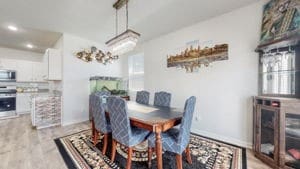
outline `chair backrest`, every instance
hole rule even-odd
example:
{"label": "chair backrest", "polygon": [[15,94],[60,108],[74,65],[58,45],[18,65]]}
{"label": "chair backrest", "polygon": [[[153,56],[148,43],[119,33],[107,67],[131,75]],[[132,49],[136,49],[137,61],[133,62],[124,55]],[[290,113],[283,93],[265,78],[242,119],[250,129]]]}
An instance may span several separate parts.
{"label": "chair backrest", "polygon": [[95,124],[95,128],[99,131],[105,134],[106,133],[110,132],[109,127],[108,129],[108,124],[107,119],[105,115],[105,103],[103,101],[103,96],[95,95],[94,98],[95,100],[94,107],[92,108],[94,124]]}
{"label": "chair backrest", "polygon": [[89,119],[91,119],[93,115],[93,108],[95,104],[95,95],[94,94],[90,94],[89,97],[89,108],[90,112],[89,115]]}
{"label": "chair backrest", "polygon": [[159,106],[170,107],[171,99],[171,94],[163,91],[159,92],[157,92],[155,93],[154,102],[154,106]]}
{"label": "chair backrest", "polygon": [[96,104],[95,99],[96,95],[97,94],[93,93],[89,95],[89,110],[90,108],[89,119],[91,119],[92,118],[94,113],[93,114],[95,107],[95,102]]}
{"label": "chair backrest", "polygon": [[111,94],[111,92],[107,91],[98,91],[94,93],[96,94],[94,95],[103,96],[110,96]]}
{"label": "chair backrest", "polygon": [[94,119],[96,129],[104,133],[108,132],[107,129],[107,121],[105,117],[105,104],[103,98],[106,97],[110,96],[110,92],[106,91],[98,91],[90,95],[91,117],[92,116]]}
{"label": "chair backrest", "polygon": [[178,145],[180,145],[180,149],[181,153],[185,149],[189,142],[190,136],[190,131],[193,117],[196,100],[196,98],[195,96],[191,96],[190,98],[186,100],[184,110],[183,117],[181,121],[180,130],[178,138]]}
{"label": "chair backrest", "polygon": [[105,96],[107,97],[111,95],[111,93],[107,91],[97,91],[97,92],[90,94],[89,99],[89,105],[91,106],[91,110],[93,113],[93,108],[94,108],[96,103],[95,101],[95,97],[97,96],[101,96],[101,97]]}
{"label": "chair backrest", "polygon": [[138,91],[136,94],[136,102],[142,104],[149,104],[150,93],[147,91]]}
{"label": "chair backrest", "polygon": [[130,121],[128,116],[127,105],[125,100],[119,97],[115,97],[111,96],[112,97],[108,97],[107,102],[107,106],[110,118],[111,127],[112,131],[112,137],[116,140],[122,144],[127,145],[129,145],[129,141],[132,134],[131,133]]}

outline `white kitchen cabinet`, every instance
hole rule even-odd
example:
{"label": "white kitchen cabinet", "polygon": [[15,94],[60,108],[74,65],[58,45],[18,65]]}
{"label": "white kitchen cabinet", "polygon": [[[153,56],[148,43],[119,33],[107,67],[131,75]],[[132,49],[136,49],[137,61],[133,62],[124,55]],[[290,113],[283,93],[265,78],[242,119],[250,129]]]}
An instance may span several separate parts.
{"label": "white kitchen cabinet", "polygon": [[48,73],[46,77],[47,80],[62,80],[62,64],[61,51],[57,49],[47,49],[45,54],[44,57],[44,62],[48,63],[47,68],[48,66]]}
{"label": "white kitchen cabinet", "polygon": [[44,66],[46,65],[42,62],[33,62],[32,71],[32,81],[37,82],[42,82],[47,80],[45,78],[47,74],[47,67]]}
{"label": "white kitchen cabinet", "polygon": [[16,69],[17,66],[15,60],[9,59],[0,59],[0,65],[1,69],[13,70],[17,70]]}
{"label": "white kitchen cabinet", "polygon": [[42,62],[32,61],[26,60],[4,59],[0,59],[0,69],[5,69],[16,70],[16,74],[17,82],[42,82],[50,80],[62,80],[62,62],[61,51],[57,49],[47,49]]}
{"label": "white kitchen cabinet", "polygon": [[33,81],[33,76],[32,71],[33,63],[29,61],[17,61],[16,75],[18,83],[19,82],[26,82]]}
{"label": "white kitchen cabinet", "polygon": [[31,94],[29,93],[18,93],[16,99],[16,110],[18,114],[21,114],[30,113],[31,109]]}
{"label": "white kitchen cabinet", "polygon": [[17,71],[17,75],[16,75],[18,83],[19,82],[41,82],[45,81],[44,78],[44,77],[47,73],[47,69],[44,64],[45,63],[40,62],[22,61],[17,61],[17,67],[15,70]]}

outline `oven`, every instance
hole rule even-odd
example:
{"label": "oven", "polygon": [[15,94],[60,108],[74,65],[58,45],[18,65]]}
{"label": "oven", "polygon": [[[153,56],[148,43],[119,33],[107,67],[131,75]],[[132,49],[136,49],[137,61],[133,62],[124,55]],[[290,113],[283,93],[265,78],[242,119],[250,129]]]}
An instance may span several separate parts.
{"label": "oven", "polygon": [[0,69],[0,82],[16,82],[16,71],[12,70],[6,70]]}
{"label": "oven", "polygon": [[0,86],[0,118],[3,118],[15,116],[17,115],[16,112],[16,91],[15,86]]}

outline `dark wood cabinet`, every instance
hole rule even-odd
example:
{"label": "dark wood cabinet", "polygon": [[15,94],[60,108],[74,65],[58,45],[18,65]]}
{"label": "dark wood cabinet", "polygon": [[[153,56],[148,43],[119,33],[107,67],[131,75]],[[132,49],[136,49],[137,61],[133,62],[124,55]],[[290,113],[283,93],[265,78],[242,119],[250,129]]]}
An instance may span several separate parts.
{"label": "dark wood cabinet", "polygon": [[271,166],[273,168],[293,168],[300,169],[300,103],[300,99],[274,97],[256,96],[253,101],[254,103],[254,140],[253,149],[255,153],[255,156]]}

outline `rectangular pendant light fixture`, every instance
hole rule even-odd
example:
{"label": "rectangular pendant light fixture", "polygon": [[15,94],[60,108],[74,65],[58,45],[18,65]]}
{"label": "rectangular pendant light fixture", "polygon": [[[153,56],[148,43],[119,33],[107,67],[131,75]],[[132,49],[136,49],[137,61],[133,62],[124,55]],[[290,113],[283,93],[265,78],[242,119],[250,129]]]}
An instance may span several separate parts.
{"label": "rectangular pendant light fixture", "polygon": [[[116,36],[113,38],[107,41],[106,44],[109,49],[110,52],[114,55],[121,55],[134,49],[135,48],[137,43],[140,36],[140,34],[130,29],[128,29],[128,1],[130,0],[117,0],[117,1],[113,6],[116,10]],[[126,6],[126,31],[120,34],[118,34],[118,20],[117,11],[124,6],[125,4]]]}
{"label": "rectangular pendant light fixture", "polygon": [[140,36],[140,34],[136,32],[129,29],[126,30],[126,31],[118,35],[110,40],[106,42],[106,44],[111,52],[113,54],[120,55],[132,50],[135,48],[138,41],[138,39]]}

